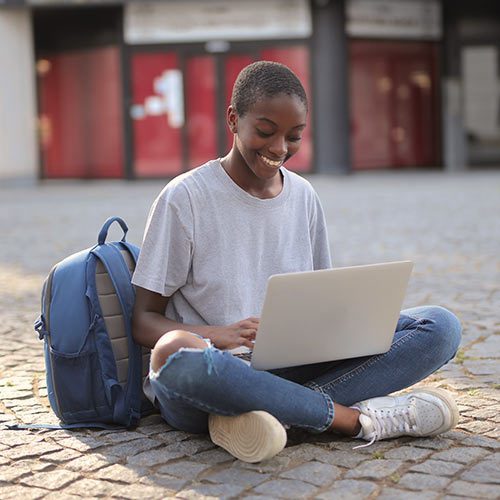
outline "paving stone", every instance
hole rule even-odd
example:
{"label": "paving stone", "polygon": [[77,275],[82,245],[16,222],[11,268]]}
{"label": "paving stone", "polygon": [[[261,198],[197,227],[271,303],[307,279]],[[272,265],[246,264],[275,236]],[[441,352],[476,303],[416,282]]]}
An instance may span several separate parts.
{"label": "paving stone", "polygon": [[468,481],[483,483],[489,483],[500,484],[500,469],[499,464],[492,460],[485,460],[480,462],[475,465],[470,469],[461,474],[461,478]]}
{"label": "paving stone", "polygon": [[125,442],[114,446],[108,447],[105,450],[105,454],[119,457],[124,458],[131,457],[147,450],[150,450],[159,446],[159,442],[149,438],[141,438],[129,442]]}
{"label": "paving stone", "polygon": [[199,463],[191,461],[183,460],[184,461],[177,462],[159,467],[155,472],[162,474],[169,474],[180,478],[187,479],[192,479],[194,478],[203,471],[210,467],[210,465],[206,464]]}
{"label": "paving stone", "polygon": [[181,451],[177,451],[173,449],[168,450],[164,448],[155,450],[147,451],[128,458],[127,463],[138,466],[145,467],[161,464],[164,464],[171,460],[186,456],[185,453]]}
{"label": "paving stone", "polygon": [[219,499],[238,498],[238,496],[245,488],[241,486],[232,484],[222,485],[200,484],[198,485],[193,485],[186,489],[179,491],[176,496],[183,499],[203,499],[212,498]]}
{"label": "paving stone", "polygon": [[51,462],[56,463],[66,462],[68,461],[82,456],[81,452],[71,449],[64,449],[54,453],[46,454],[40,457],[42,460]]}
{"label": "paving stone", "polygon": [[429,491],[420,491],[416,493],[388,487],[383,489],[380,494],[377,498],[385,500],[433,500],[439,498],[439,494],[437,492]]}
{"label": "paving stone", "polygon": [[[64,491],[63,492],[59,491],[55,491],[55,492],[50,493],[44,497],[44,500],[80,500],[83,498],[82,497],[78,495],[70,494]],[[96,498],[94,497],[88,497],[91,498]]]}
{"label": "paving stone", "polygon": [[249,496],[244,496],[245,500],[275,500],[275,497],[273,497],[265,495],[247,495]]}
{"label": "paving stone", "polygon": [[95,454],[84,455],[84,456],[77,458],[65,464],[64,467],[67,469],[78,472],[92,472],[109,465],[115,462],[118,459],[115,457],[109,457],[99,454],[95,453]]}
{"label": "paving stone", "polygon": [[462,443],[464,445],[476,447],[477,446],[496,449],[500,448],[500,441],[495,439],[490,438],[483,436],[470,436],[463,440]]}
{"label": "paving stone", "polygon": [[497,428],[492,431],[485,433],[486,438],[487,437],[490,437],[495,439],[500,440],[500,428],[497,427]]}
{"label": "paving stone", "polygon": [[255,492],[273,497],[288,498],[306,498],[314,494],[317,489],[316,486],[301,481],[289,479],[279,479],[275,480],[269,481],[254,488]]}
{"label": "paving stone", "polygon": [[143,425],[142,423],[137,429],[137,431],[148,436],[153,435],[167,434],[171,432],[171,428],[160,418],[161,422],[153,424]]}
{"label": "paving stone", "polygon": [[439,477],[434,475],[415,473],[411,472],[404,475],[399,479],[398,484],[399,486],[413,490],[442,490],[450,483],[451,479],[446,477]]}
{"label": "paving stone", "polygon": [[452,462],[431,459],[419,464],[413,466],[408,470],[412,471],[439,476],[451,476],[455,475],[458,471],[464,468],[464,465]]}
{"label": "paving stone", "polygon": [[260,473],[277,473],[287,468],[291,461],[289,457],[283,456],[280,454],[268,460],[257,463],[248,463],[237,460],[232,464],[232,467],[258,471]]}
{"label": "paving stone", "polygon": [[33,500],[41,498],[47,495],[47,490],[42,489],[33,487],[28,487],[20,485],[13,485],[0,488],[0,497],[4,500]]}
{"label": "paving stone", "polygon": [[198,461],[211,464],[220,463],[228,461],[234,461],[235,459],[234,457],[224,450],[218,448],[215,449],[211,450],[200,453],[193,456],[192,459]]}
{"label": "paving stone", "polygon": [[131,484],[120,488],[114,487],[111,496],[120,498],[124,498],[132,500],[141,500],[146,499],[150,500],[168,498],[173,493],[164,487],[139,484]]}
{"label": "paving stone", "polygon": [[344,478],[359,478],[380,479],[389,476],[399,469],[403,463],[402,461],[398,460],[381,459],[377,460],[366,461],[362,463],[355,468],[347,472]]}
{"label": "paving stone", "polygon": [[280,474],[280,477],[290,479],[294,479],[306,482],[311,483],[317,486],[325,486],[337,479],[341,474],[341,470],[337,467],[327,464],[312,461],[301,465]]}
{"label": "paving stone", "polygon": [[25,485],[52,490],[57,490],[62,488],[66,485],[75,481],[80,477],[79,474],[65,470],[53,470],[55,471],[43,472],[38,472],[30,476],[26,477],[20,479],[20,483]]}
{"label": "paving stone", "polygon": [[472,433],[479,434],[485,434],[489,433],[497,428],[497,425],[491,422],[480,420],[472,420],[468,422],[463,422],[459,424],[460,428]]}
{"label": "paving stone", "polygon": [[10,447],[14,447],[24,445],[31,443],[39,442],[43,441],[43,436],[39,434],[35,434],[28,431],[24,431],[20,430],[16,431],[10,430],[0,430],[0,444]]}
{"label": "paving stone", "polygon": [[441,452],[435,453],[432,458],[436,460],[439,460],[455,462],[466,464],[471,462],[486,455],[488,452],[482,448],[476,447],[457,447]]}
{"label": "paving stone", "polygon": [[350,440],[346,442],[340,443],[332,443],[334,449],[338,449],[342,451],[346,451],[360,456],[365,455],[371,455],[374,453],[384,453],[389,450],[405,444],[406,444],[407,438],[401,438],[397,439],[384,441],[377,441],[370,445],[364,448],[353,449],[355,446],[362,445],[364,441],[354,440]]}
{"label": "paving stone", "polygon": [[454,481],[449,485],[447,490],[449,493],[458,495],[462,497],[475,498],[486,498],[491,499],[500,497],[500,487],[496,485],[486,484],[481,484],[463,481]]}
{"label": "paving stone", "polygon": [[53,468],[53,464],[49,463],[43,462],[37,459],[27,459],[25,460],[21,460],[11,464],[16,466],[14,467],[22,467],[29,468],[30,470],[35,472],[47,470]]}
{"label": "paving stone", "polygon": [[106,443],[113,443],[115,444],[123,442],[131,442],[135,439],[139,439],[144,438],[144,434],[136,432],[125,430],[123,431],[117,431],[112,433],[106,434],[105,439]]}
{"label": "paving stone", "polygon": [[138,481],[142,476],[147,474],[148,470],[149,469],[122,465],[120,464],[115,464],[108,467],[102,468],[93,473],[93,478],[98,479],[103,479],[115,482],[134,483]]}
{"label": "paving stone", "polygon": [[26,476],[32,474],[32,469],[28,466],[21,466],[17,465],[15,466],[9,465],[11,466],[0,466],[0,483],[2,482],[9,483],[13,482],[23,476]]}
{"label": "paving stone", "polygon": [[24,458],[33,457],[39,457],[51,452],[58,451],[62,450],[60,446],[41,441],[30,443],[30,444],[13,447],[12,449],[3,451],[2,455],[10,459],[15,460],[19,460]]}
{"label": "paving stone", "polygon": [[[164,489],[168,490],[168,495],[173,495],[180,490],[184,488],[187,484],[191,482],[184,479],[180,479],[176,477],[164,474],[158,474],[155,473],[142,477],[141,477],[139,481],[141,484],[164,488]],[[165,496],[167,493],[167,491],[165,491]]]}
{"label": "paving stone", "polygon": [[500,374],[500,368],[497,360],[479,360],[475,361],[465,361],[464,365],[468,371],[475,375],[489,375],[493,376],[492,382],[499,380]]}
{"label": "paving stone", "polygon": [[462,413],[463,416],[469,417],[480,420],[484,420],[491,419],[497,416],[500,412],[499,405],[493,405],[492,407],[488,408],[471,409],[471,410]]}
{"label": "paving stone", "polygon": [[175,450],[181,452],[187,456],[192,456],[203,451],[216,448],[213,443],[207,439],[202,439],[192,438],[170,446],[166,449],[171,450]]}
{"label": "paving stone", "polygon": [[169,431],[162,433],[155,434],[153,439],[158,440],[167,445],[177,443],[193,437],[187,433],[179,431]]}
{"label": "paving stone", "polygon": [[73,483],[66,488],[64,492],[82,497],[89,497],[110,496],[116,489],[116,484],[111,483],[106,481],[84,478]]}
{"label": "paving stone", "polygon": [[370,457],[365,456],[364,454],[360,454],[346,451],[334,450],[330,450],[332,451],[325,452],[315,459],[322,462],[347,468],[353,468],[361,462],[366,460]]}
{"label": "paving stone", "polygon": [[445,439],[439,436],[432,438],[420,438],[412,440],[412,446],[427,448],[435,450],[445,450],[449,448],[453,445],[453,441],[449,440],[450,439]]}
{"label": "paving stone", "polygon": [[78,451],[83,452],[94,450],[105,445],[105,441],[91,437],[84,436],[80,437],[70,437],[68,438],[62,437],[56,440],[59,445],[65,448],[71,448]]}
{"label": "paving stone", "polygon": [[357,500],[368,497],[377,490],[377,486],[373,482],[356,480],[340,480],[333,483],[328,490],[320,494],[317,498],[321,500]]}
{"label": "paving stone", "polygon": [[431,450],[409,446],[404,446],[402,447],[396,448],[388,451],[384,453],[384,457],[390,459],[398,459],[410,461],[417,461],[429,456],[432,452]]}
{"label": "paving stone", "polygon": [[235,484],[246,487],[253,487],[264,482],[270,478],[270,474],[263,474],[249,470],[233,468],[227,468],[227,469],[213,473],[204,476],[204,480],[216,483],[227,484]]}
{"label": "paving stone", "polygon": [[294,461],[304,461],[313,459],[319,454],[326,452],[327,450],[321,447],[313,445],[309,443],[305,443],[300,445],[288,446],[280,453],[280,456],[287,457]]}

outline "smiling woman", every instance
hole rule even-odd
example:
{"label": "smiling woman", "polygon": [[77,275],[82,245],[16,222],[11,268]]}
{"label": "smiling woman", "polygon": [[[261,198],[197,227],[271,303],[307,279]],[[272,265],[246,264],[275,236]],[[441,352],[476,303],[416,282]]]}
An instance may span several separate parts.
{"label": "smiling woman", "polygon": [[234,85],[230,106],[227,111],[227,121],[229,128],[234,135],[233,146],[228,155],[221,160],[222,166],[234,182],[243,189],[259,198],[271,198],[279,194],[283,185],[283,176],[279,172],[279,168],[299,150],[302,132],[306,126],[307,110],[307,99],[304,89],[296,76],[285,66],[277,63],[261,62],[247,66],[239,75]]}
{"label": "smiling woman", "polygon": [[221,162],[225,170],[235,183],[248,192],[259,198],[267,198],[276,196],[282,189],[282,176],[279,172],[280,167],[299,150],[301,137],[301,133],[305,127],[307,111],[306,106],[297,96],[290,96],[283,93],[273,97],[266,97],[253,104],[245,114],[239,115],[234,104],[228,108],[227,117],[228,124],[234,135],[233,147],[230,152]]}
{"label": "smiling woman", "polygon": [[[328,238],[321,202],[309,182],[286,168],[287,161],[299,151],[307,117],[307,97],[299,80],[289,67],[261,60],[244,68],[237,78],[226,117],[233,139],[232,148],[224,158],[211,161],[172,180],[157,197],[151,209],[133,281],[137,288],[133,319],[134,340],[152,350],[150,372],[144,390],[171,426],[189,432],[209,432],[213,441],[243,461],[256,462],[274,456],[286,445],[286,426],[295,426],[315,432],[334,431],[373,441],[402,434],[431,435],[446,431],[456,423],[456,408],[448,396],[422,391],[410,397],[366,399],[404,388],[435,370],[453,356],[461,334],[458,320],[444,309],[421,308],[401,317],[391,350],[386,355],[294,367],[273,373],[254,369],[243,357],[252,353],[268,278],[276,274],[331,268]],[[410,369],[417,349],[432,355],[422,357],[417,369]]]}

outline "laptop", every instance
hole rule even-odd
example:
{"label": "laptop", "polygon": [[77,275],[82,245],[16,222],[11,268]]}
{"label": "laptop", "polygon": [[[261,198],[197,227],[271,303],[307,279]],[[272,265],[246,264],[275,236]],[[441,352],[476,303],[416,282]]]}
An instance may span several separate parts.
{"label": "laptop", "polygon": [[413,265],[410,261],[395,262],[274,275],[269,278],[258,331],[250,363],[254,369],[267,370],[377,354],[387,352],[391,345]]}

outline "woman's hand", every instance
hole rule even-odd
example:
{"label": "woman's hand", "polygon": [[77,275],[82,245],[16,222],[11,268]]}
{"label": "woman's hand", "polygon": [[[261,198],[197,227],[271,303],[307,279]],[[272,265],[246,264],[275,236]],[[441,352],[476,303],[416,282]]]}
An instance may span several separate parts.
{"label": "woman's hand", "polygon": [[251,317],[230,325],[224,326],[210,327],[208,337],[216,347],[222,350],[230,349],[245,346],[253,350],[253,342],[255,339],[259,323],[259,318]]}

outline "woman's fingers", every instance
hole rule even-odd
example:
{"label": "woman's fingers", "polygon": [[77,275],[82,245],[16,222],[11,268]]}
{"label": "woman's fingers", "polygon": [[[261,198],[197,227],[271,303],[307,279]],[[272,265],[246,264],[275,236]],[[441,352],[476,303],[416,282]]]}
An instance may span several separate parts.
{"label": "woman's fingers", "polygon": [[256,327],[259,323],[259,318],[254,317],[250,317],[245,319],[240,322],[241,325],[247,325]]}
{"label": "woman's fingers", "polygon": [[249,329],[242,330],[239,332],[240,336],[244,337],[248,339],[255,339],[256,333],[256,329],[249,328]]}
{"label": "woman's fingers", "polygon": [[253,342],[249,339],[244,337],[240,337],[240,341],[239,342],[241,346],[245,346],[251,349],[253,349]]}

